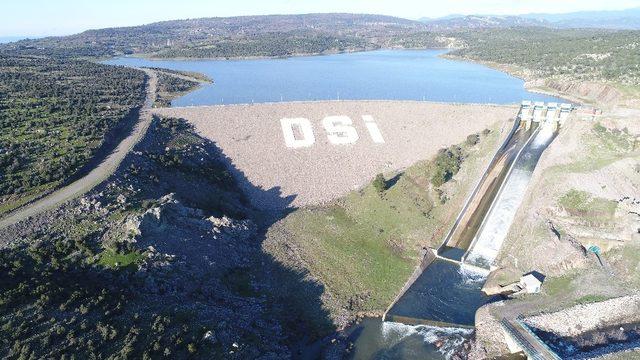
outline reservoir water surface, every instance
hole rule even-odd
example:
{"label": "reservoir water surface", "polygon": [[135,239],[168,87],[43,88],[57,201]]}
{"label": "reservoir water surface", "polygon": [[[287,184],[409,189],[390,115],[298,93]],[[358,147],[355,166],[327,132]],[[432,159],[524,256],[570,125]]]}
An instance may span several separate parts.
{"label": "reservoir water surface", "polygon": [[440,50],[382,50],[378,51],[318,56],[296,57],[281,59],[224,60],[152,60],[134,57],[125,57],[108,60],[107,64],[141,67],[155,67],[204,73],[214,80],[214,84],[208,84],[173,101],[172,107],[184,106],[314,100],[424,100],[441,102],[515,104],[524,99],[544,101],[562,101],[557,98],[526,91],[522,80],[496,70],[474,63],[446,59],[441,57],[446,51]]}

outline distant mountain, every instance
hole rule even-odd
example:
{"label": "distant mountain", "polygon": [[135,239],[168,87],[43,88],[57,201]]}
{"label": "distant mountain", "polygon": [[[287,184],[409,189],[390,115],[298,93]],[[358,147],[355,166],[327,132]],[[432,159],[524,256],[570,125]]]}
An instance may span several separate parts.
{"label": "distant mountain", "polygon": [[527,14],[519,16],[524,18],[550,22],[553,26],[564,28],[596,28],[619,29],[640,29],[640,8],[634,8],[617,11],[589,11],[560,14]]}
{"label": "distant mountain", "polygon": [[539,26],[551,26],[547,21],[530,18],[525,18],[517,16],[494,16],[471,15],[467,16],[462,16],[454,17],[450,16],[436,19],[426,19],[420,20],[432,31],[439,31],[463,29],[475,29],[498,28],[526,27]]}
{"label": "distant mountain", "polygon": [[437,19],[427,18],[421,18],[420,21],[427,25],[430,29],[436,30],[498,28],[537,26],[560,28],[591,28],[614,29],[626,29],[633,30],[640,29],[640,8],[635,8],[618,11],[590,11],[555,14],[538,13],[513,16],[479,15],[451,15]]}

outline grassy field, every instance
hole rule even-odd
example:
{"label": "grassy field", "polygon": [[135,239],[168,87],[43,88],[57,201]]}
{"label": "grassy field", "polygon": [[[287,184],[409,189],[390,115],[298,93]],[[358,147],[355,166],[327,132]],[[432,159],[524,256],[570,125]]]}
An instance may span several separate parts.
{"label": "grassy field", "polygon": [[100,255],[99,264],[111,268],[131,268],[135,266],[142,258],[143,254],[137,251],[132,251],[127,253],[121,254],[110,249],[108,250],[104,250]]}
{"label": "grassy field", "polygon": [[396,295],[421,259],[420,255],[424,247],[437,247],[460,209],[465,198],[492,156],[500,135],[496,124],[490,133],[481,136],[478,144],[465,143],[458,145],[464,157],[459,173],[439,188],[431,183],[434,173],[438,172],[435,159],[418,162],[401,173],[385,174],[385,184],[383,192],[372,183],[326,206],[300,209],[294,212],[275,226],[265,246],[277,259],[286,263],[291,261],[285,249],[295,248],[310,275],[324,285],[325,289],[337,303],[332,305],[354,312],[383,310]]}

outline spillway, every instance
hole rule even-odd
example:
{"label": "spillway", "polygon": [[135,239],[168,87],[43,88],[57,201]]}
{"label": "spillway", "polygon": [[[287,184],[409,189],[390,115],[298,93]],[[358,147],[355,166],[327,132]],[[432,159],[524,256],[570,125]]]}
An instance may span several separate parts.
{"label": "spillway", "polygon": [[556,134],[554,123],[543,123],[532,136],[529,143],[518,156],[507,178],[501,187],[497,196],[484,219],[467,253],[463,258],[463,262],[477,266],[489,269],[498,254],[519,207],[525,195],[534,169],[541,155],[548,145],[552,142]]}
{"label": "spillway", "polygon": [[447,359],[454,355],[462,342],[472,336],[476,312],[481,306],[501,298],[485,296],[481,290],[514,220],[517,210],[524,198],[534,170],[543,152],[556,136],[558,126],[565,122],[572,107],[567,104],[560,116],[555,112],[543,111],[545,106],[524,101],[516,122],[467,200],[439,249],[428,252],[420,265],[381,319],[368,319],[355,328],[353,359],[387,358],[410,359],[418,358],[431,359]]}
{"label": "spillway", "polygon": [[530,125],[517,119],[512,129],[502,145],[498,150],[478,183],[474,189],[444,240],[443,245],[437,250],[440,256],[460,262],[469,247],[491,205],[495,199],[516,158],[537,127],[537,123]]}
{"label": "spillway", "polygon": [[475,313],[479,307],[497,298],[485,296],[481,289],[506,237],[520,205],[525,196],[534,170],[541,155],[557,134],[557,123],[550,121],[543,121],[538,124],[515,123],[512,130],[468,200],[442,246],[429,264],[407,289],[388,310],[385,315],[385,320],[414,324],[437,326],[472,327],[475,322]]}

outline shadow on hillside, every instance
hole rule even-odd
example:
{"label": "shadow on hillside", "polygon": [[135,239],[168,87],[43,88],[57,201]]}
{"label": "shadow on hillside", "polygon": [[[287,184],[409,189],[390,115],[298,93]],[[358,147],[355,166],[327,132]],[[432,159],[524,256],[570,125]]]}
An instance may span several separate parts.
{"label": "shadow on hillside", "polygon": [[[283,197],[279,188],[264,189],[254,186],[213,141],[196,136],[192,130],[187,130],[198,138],[199,153],[190,155],[177,167],[158,168],[153,161],[144,160],[144,155],[132,155],[123,163],[122,170],[134,165],[140,168],[139,174],[154,174],[156,178],[137,185],[144,190],[144,198],[158,199],[171,192],[184,205],[204,211],[200,218],[229,216],[235,219],[250,219],[259,225],[255,237],[230,243],[222,237],[201,236],[202,232],[200,226],[184,221],[184,217],[169,218],[157,231],[138,243],[143,247],[151,245],[160,252],[173,254],[187,262],[192,272],[198,275],[203,282],[222,283],[233,294],[250,302],[263,296],[267,299],[265,307],[266,316],[277,320],[283,330],[286,345],[291,349],[295,358],[301,342],[311,342],[335,330],[327,311],[323,308],[321,299],[324,289],[321,284],[308,280],[306,273],[283,265],[262,249],[269,227],[295,209],[289,207],[296,196]],[[136,148],[141,154],[164,153],[166,141],[158,119],[154,119],[146,136]],[[199,166],[223,172],[225,168],[231,175],[234,181],[220,180],[203,179],[203,175],[191,172]],[[255,207],[251,201],[255,195],[272,206],[266,211]],[[217,305],[228,300],[214,291],[205,300],[215,301]],[[241,321],[237,319],[221,319],[210,321]],[[242,284],[248,274],[250,282]],[[234,308],[237,304],[227,305]]]}

